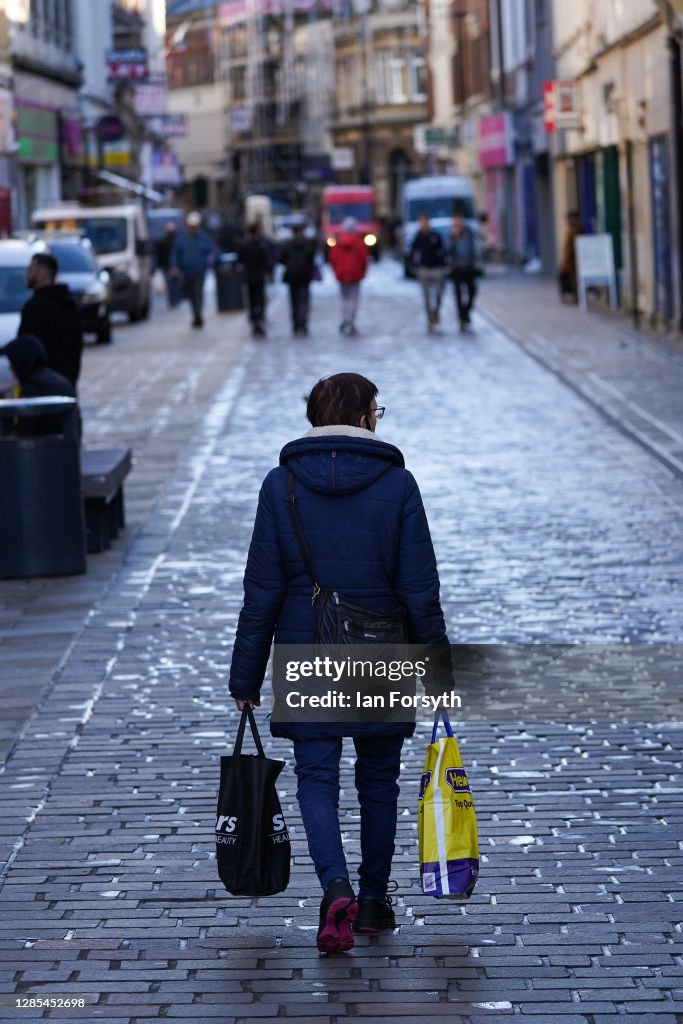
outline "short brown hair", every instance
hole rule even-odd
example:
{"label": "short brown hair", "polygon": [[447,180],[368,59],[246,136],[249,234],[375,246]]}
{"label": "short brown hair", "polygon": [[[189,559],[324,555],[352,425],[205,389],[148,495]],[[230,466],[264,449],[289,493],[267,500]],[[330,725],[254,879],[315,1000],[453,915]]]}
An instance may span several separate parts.
{"label": "short brown hair", "polygon": [[378,388],[374,383],[357,373],[339,373],[319,380],[308,397],[307,408],[307,417],[313,427],[336,425],[358,426],[362,416],[369,415],[373,398],[378,394]]}

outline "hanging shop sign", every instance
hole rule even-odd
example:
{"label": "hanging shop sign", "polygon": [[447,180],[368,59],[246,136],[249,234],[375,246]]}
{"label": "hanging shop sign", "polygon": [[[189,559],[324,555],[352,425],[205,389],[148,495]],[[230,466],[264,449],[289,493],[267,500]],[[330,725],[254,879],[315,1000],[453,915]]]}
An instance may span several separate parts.
{"label": "hanging shop sign", "polygon": [[102,160],[105,168],[126,167],[131,163],[131,148],[130,141],[126,139],[122,139],[115,141],[109,141],[102,144]]}
{"label": "hanging shop sign", "polygon": [[152,153],[152,182],[154,186],[180,187],[183,181],[179,163],[178,155],[173,151],[166,152],[155,148]]}
{"label": "hanging shop sign", "polygon": [[163,116],[167,110],[168,92],[167,79],[164,74],[150,75],[143,81],[136,84],[133,99],[133,104],[135,112],[140,118]]}
{"label": "hanging shop sign", "polygon": [[108,68],[108,81],[137,81],[147,79],[149,74],[147,49],[140,47],[129,47],[120,49],[109,49],[106,53],[106,60]]}
{"label": "hanging shop sign", "polygon": [[164,114],[156,119],[155,126],[160,136],[164,138],[183,137],[187,135],[188,127],[188,119],[186,114]]}
{"label": "hanging shop sign", "polygon": [[510,166],[514,163],[514,136],[511,118],[509,112],[505,111],[482,119],[479,126],[479,155],[480,163],[483,168],[496,168]]}
{"label": "hanging shop sign", "polygon": [[551,133],[563,129],[575,129],[581,127],[580,93],[578,83],[570,80],[545,81],[543,89],[543,101],[544,125],[546,132]]}
{"label": "hanging shop sign", "polygon": [[117,141],[123,138],[125,134],[125,128],[120,118],[114,115],[107,115],[99,119],[95,128],[98,139],[103,142]]}

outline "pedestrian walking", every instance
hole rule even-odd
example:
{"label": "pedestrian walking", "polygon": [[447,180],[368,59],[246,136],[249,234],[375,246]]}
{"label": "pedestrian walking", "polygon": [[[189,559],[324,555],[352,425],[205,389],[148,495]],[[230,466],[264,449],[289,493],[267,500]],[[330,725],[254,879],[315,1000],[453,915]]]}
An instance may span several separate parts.
{"label": "pedestrian walking", "polygon": [[172,255],[177,236],[176,225],[173,221],[168,221],[165,226],[164,234],[156,246],[156,267],[163,275],[166,287],[167,304],[169,308],[175,308],[180,302],[182,298],[182,290],[179,284],[178,277],[172,273]]}
{"label": "pedestrian walking", "polygon": [[[356,373],[341,373],[319,380],[309,395],[306,411],[312,429],[283,448],[278,463],[262,484],[244,580],[244,604],[240,613],[230,672],[230,692],[241,711],[245,704],[257,706],[274,634],[277,644],[313,644],[317,622],[307,567],[287,507],[290,488],[313,565],[320,569],[320,587],[338,589],[351,600],[372,606],[376,616],[404,608],[411,643],[448,644],[439,596],[439,578],[429,530],[418,487],[399,449],[375,436],[376,424],[386,410],[377,404],[377,385]],[[310,854],[323,891],[316,947],[323,952],[340,952],[353,947],[353,930],[373,934],[396,927],[388,889],[395,840],[401,748],[405,737],[414,732],[414,723],[271,723],[271,734],[292,739],[299,803]],[[356,755],[355,781],[360,805],[361,851],[358,897],[350,883],[338,816],[340,761],[344,736],[352,738]]]}
{"label": "pedestrian walking", "polygon": [[257,337],[265,337],[265,327],[266,283],[274,267],[274,257],[271,245],[264,235],[260,222],[256,221],[248,226],[246,240],[241,246],[239,252],[240,261],[243,266],[248,295],[248,314],[252,327],[252,336]]}
{"label": "pedestrian walking", "polygon": [[293,222],[292,227],[292,239],[284,245],[280,254],[280,261],[284,266],[284,281],[289,285],[292,328],[294,335],[308,336],[308,324],[310,304],[310,285],[314,276],[316,249],[315,241],[305,237],[305,226],[303,222]]}
{"label": "pedestrian walking", "polygon": [[440,234],[431,228],[429,218],[425,213],[419,216],[419,226],[410,249],[409,260],[422,287],[427,319],[428,330],[432,331],[440,319],[440,306],[447,269],[446,249]]}
{"label": "pedestrian walking", "polygon": [[579,215],[576,211],[569,211],[567,218],[567,230],[563,244],[558,277],[561,301],[578,302],[578,295],[576,269],[575,238],[582,233]]}
{"label": "pedestrian walking", "polygon": [[470,324],[470,317],[477,291],[476,280],[477,276],[476,257],[476,246],[474,234],[466,224],[463,217],[458,214],[453,217],[451,234],[447,245],[448,261],[451,268],[451,278],[454,284],[455,300],[461,331],[466,331]]}
{"label": "pedestrian walking", "polygon": [[188,214],[186,220],[186,231],[177,238],[171,252],[171,274],[181,282],[184,293],[190,304],[193,315],[192,328],[202,328],[204,323],[203,317],[204,285],[207,268],[212,265],[218,254],[210,236],[202,228],[201,215],[194,210]]}
{"label": "pedestrian walking", "polygon": [[358,333],[355,323],[360,293],[361,282],[367,273],[368,257],[366,245],[358,233],[356,220],[351,217],[344,219],[343,228],[329,254],[329,260],[340,286],[342,313],[340,333],[353,336]]}
{"label": "pedestrian walking", "polygon": [[[18,384],[20,398],[30,398],[60,396],[75,398],[77,394],[72,383],[62,374],[50,368],[46,348],[37,336],[20,334],[0,351],[8,360],[13,374]],[[80,439],[80,418],[76,406],[69,416],[39,416],[17,419],[15,432],[23,436],[41,434],[63,434]]]}
{"label": "pedestrian walking", "polygon": [[50,252],[41,252],[34,255],[29,264],[26,276],[27,283],[33,294],[23,307],[18,335],[32,335],[41,341],[46,352],[47,367],[66,378],[75,390],[80,375],[83,341],[81,315],[80,310],[69,288],[64,283],[55,283],[59,268],[57,259]]}

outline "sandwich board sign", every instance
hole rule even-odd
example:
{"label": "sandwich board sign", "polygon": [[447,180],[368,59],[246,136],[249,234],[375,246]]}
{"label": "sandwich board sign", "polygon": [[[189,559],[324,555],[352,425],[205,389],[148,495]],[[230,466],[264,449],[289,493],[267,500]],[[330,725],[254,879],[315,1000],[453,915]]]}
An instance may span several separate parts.
{"label": "sandwich board sign", "polygon": [[577,272],[577,284],[580,307],[586,310],[586,288],[592,286],[604,286],[608,288],[610,306],[617,308],[617,293],[613,243],[611,235],[607,233],[601,234],[577,235],[575,239],[575,249]]}

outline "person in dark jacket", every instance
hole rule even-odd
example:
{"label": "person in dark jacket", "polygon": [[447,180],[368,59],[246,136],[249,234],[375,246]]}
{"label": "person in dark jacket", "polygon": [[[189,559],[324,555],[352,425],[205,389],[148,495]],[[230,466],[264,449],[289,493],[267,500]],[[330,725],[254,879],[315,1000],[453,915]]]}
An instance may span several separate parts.
{"label": "person in dark jacket", "polygon": [[[257,705],[273,638],[276,644],[313,644],[317,614],[311,600],[311,584],[286,503],[289,471],[293,474],[296,506],[321,586],[340,590],[344,597],[383,613],[404,606],[412,643],[447,645],[435,556],[419,489],[398,448],[375,437],[375,428],[385,409],[377,406],[377,386],[356,373],[341,373],[318,381],[308,397],[307,416],[313,429],[281,450],[279,466],[270,472],[262,484],[244,580],[244,604],[240,613],[230,672],[230,691],[241,711],[245,704]],[[298,799],[312,859],[323,891],[317,940],[319,951],[343,951],[352,947],[351,922],[359,932],[376,933],[396,926],[387,890],[395,838],[401,748],[405,737],[413,733],[414,722],[289,723],[271,722],[271,733],[293,740]],[[343,736],[352,737],[356,752],[356,784],[360,801],[362,857],[358,900],[351,886],[342,843],[338,813],[340,755]]]}
{"label": "person in dark jacket", "polygon": [[283,246],[280,257],[285,269],[283,281],[289,285],[292,326],[293,334],[307,336],[310,302],[310,284],[314,276],[316,247],[313,239],[306,238],[304,232],[304,224],[296,222],[292,226],[292,239]]}
{"label": "person in dark jacket", "polygon": [[274,267],[274,256],[270,245],[263,234],[260,222],[256,221],[247,227],[247,240],[239,248],[239,257],[242,264],[248,293],[249,317],[252,327],[252,336],[257,337],[265,337],[265,326],[266,282]]}
{"label": "person in dark jacket", "polygon": [[188,214],[186,220],[187,231],[177,238],[171,252],[171,268],[170,273],[180,281],[193,313],[192,328],[203,328],[203,299],[205,275],[208,268],[214,261],[218,253],[208,233],[202,229],[201,215],[194,210]]}
{"label": "person in dark jacket", "polygon": [[156,246],[156,266],[163,274],[166,287],[167,301],[169,308],[174,308],[181,302],[182,294],[177,275],[172,274],[172,255],[177,236],[176,225],[173,221],[168,221],[165,226],[164,234]]}
{"label": "person in dark jacket", "polygon": [[448,240],[448,253],[460,326],[461,331],[466,331],[470,323],[470,315],[476,295],[476,247],[474,235],[460,214],[453,217],[453,228]]}
{"label": "person in dark jacket", "polygon": [[342,308],[342,321],[340,327],[340,333],[353,336],[358,333],[355,324],[361,283],[367,271],[368,257],[366,245],[358,233],[356,220],[350,216],[343,222],[343,228],[329,254],[329,261],[340,285]]}
{"label": "person in dark jacket", "polygon": [[34,294],[24,305],[17,335],[33,335],[43,343],[47,356],[47,367],[67,378],[75,390],[80,375],[83,341],[80,309],[66,284],[55,284],[58,271],[58,263],[55,257],[46,251],[34,255],[27,270],[27,284]]}
{"label": "person in dark jacket", "polygon": [[[76,394],[74,387],[68,379],[48,366],[46,349],[40,339],[31,335],[20,335],[5,346],[0,352],[8,358],[12,372],[19,384],[21,398],[60,396],[75,398]],[[16,419],[16,432],[22,436],[40,434],[65,434],[76,437],[80,437],[80,422],[76,406],[71,414],[64,416],[44,416]]]}
{"label": "person in dark jacket", "polygon": [[422,287],[429,332],[440,322],[440,306],[447,269],[446,250],[441,236],[431,228],[429,218],[425,213],[419,217],[419,227],[411,246],[409,260]]}

